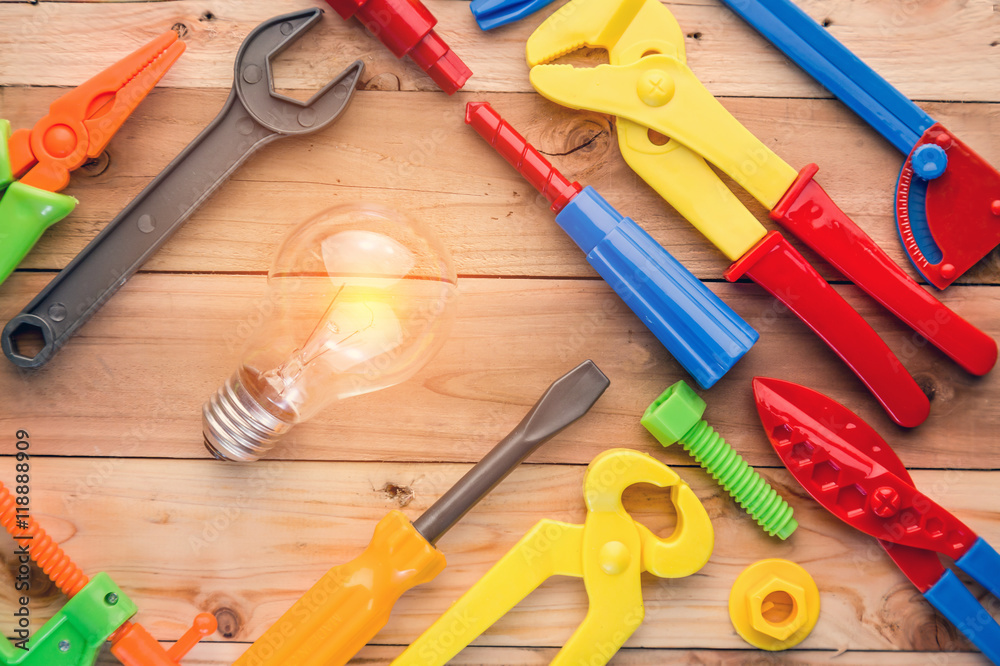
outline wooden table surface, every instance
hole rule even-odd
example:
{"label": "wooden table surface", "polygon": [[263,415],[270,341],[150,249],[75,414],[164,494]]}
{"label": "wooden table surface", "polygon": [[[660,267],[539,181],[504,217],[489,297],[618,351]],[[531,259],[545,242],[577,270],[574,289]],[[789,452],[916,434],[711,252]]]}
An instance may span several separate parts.
{"label": "wooden table surface", "polygon": [[[306,96],[358,57],[367,66],[352,106],[336,124],[318,133],[272,144],[250,159],[42,371],[22,372],[0,361],[0,480],[13,484],[15,432],[31,433],[31,511],[86,573],[108,572],[139,605],[138,620],[163,642],[175,641],[199,610],[216,614],[221,630],[194,650],[184,664],[229,664],[329,567],[359,554],[379,518],[394,507],[415,518],[509,430],[550,382],[585,358],[593,359],[611,379],[611,387],[587,417],[541,449],[439,542],[450,565],[437,579],[403,596],[386,627],[354,662],[387,664],[541,518],[582,521],[581,482],[587,462],[607,447],[634,447],[670,464],[694,488],[713,518],[716,550],[702,572],[667,582],[643,575],[646,620],[612,663],[986,663],[960,633],[929,606],[873,541],[827,515],[786,473],[769,447],[753,408],[750,379],[758,374],[806,383],[855,410],[892,443],[922,489],[995,544],[1000,542],[995,499],[1000,483],[1000,374],[971,378],[817,259],[816,264],[894,349],[931,399],[931,418],[912,432],[894,426],[851,372],[802,324],[754,284],[722,282],[726,260],[624,165],[609,117],[561,109],[531,91],[523,53],[525,39],[554,7],[506,28],[482,34],[463,0],[427,0],[443,37],[476,73],[463,92],[447,98],[409,61],[399,62],[355,21],[345,23],[331,12],[275,64],[280,87]],[[453,253],[460,277],[459,318],[444,349],[421,373],[401,386],[341,402],[292,433],[265,461],[239,466],[209,460],[202,444],[200,405],[235,368],[243,339],[261,301],[270,257],[289,228],[327,206],[357,200],[378,200],[431,224]],[[174,0],[154,2],[0,2],[0,114],[18,127],[31,127],[56,97],[171,26],[187,43],[186,53],[116,135],[99,161],[76,172],[66,192],[81,200],[76,212],[50,230],[0,291],[0,319],[11,318],[215,116],[228,95],[235,51],[252,27],[275,14],[324,3],[319,0]],[[709,421],[792,503],[801,527],[786,543],[767,538],[680,449],[662,450],[638,423],[644,406],[685,373],[595,274],[532,189],[462,123],[464,104],[487,99],[571,178],[596,186],[610,202],[642,225],[762,334],[759,344],[705,396]],[[685,32],[690,66],[736,117],[797,169],[815,160],[827,192],[908,272],[891,211],[900,157],[891,146],[715,0],[667,2]],[[989,0],[813,0],[798,3],[872,66],[992,162],[1000,164],[1000,10]],[[795,650],[773,655],[751,649],[733,630],[726,611],[729,589],[743,567],[768,556],[792,559],[810,570],[821,590],[823,615],[812,634]],[[546,583],[453,661],[459,664],[547,664],[584,616],[587,599],[579,580],[555,579]],[[994,337],[1000,337],[1000,255],[992,253],[940,299]],[[626,504],[647,526],[666,534],[675,520],[667,495],[642,485],[629,491]],[[37,571],[30,591],[33,630],[66,601]],[[15,607],[13,540],[0,542],[2,608]],[[13,615],[3,612],[0,629],[13,635]],[[762,221],[767,212],[739,193]]]}

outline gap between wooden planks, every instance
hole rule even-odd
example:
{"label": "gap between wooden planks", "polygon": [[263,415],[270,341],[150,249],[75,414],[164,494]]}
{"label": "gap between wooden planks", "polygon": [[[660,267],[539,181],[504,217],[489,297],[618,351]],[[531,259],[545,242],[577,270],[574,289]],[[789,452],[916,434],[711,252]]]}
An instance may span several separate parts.
{"label": "gap between wooden planks", "polygon": [[[375,522],[394,507],[415,518],[470,467],[459,464],[272,462],[235,466],[208,460],[162,462],[158,460],[34,458],[33,462],[32,513],[87,574],[105,571],[137,602],[140,622],[162,640],[175,639],[197,611],[213,612],[224,620],[224,637],[245,643],[256,638],[329,567],[357,556],[370,537]],[[745,649],[729,623],[726,602],[733,579],[749,562],[764,557],[785,557],[801,563],[814,575],[821,591],[823,619],[801,647],[806,650],[969,650],[964,638],[920,597],[874,540],[840,523],[801,491],[783,469],[763,471],[793,506],[801,527],[786,543],[767,538],[700,468],[675,467],[696,492],[712,518],[716,541],[711,561],[695,576],[670,581],[644,575],[645,621],[627,645],[634,647]],[[577,524],[583,520],[582,465],[525,465],[517,470],[439,542],[450,564],[438,578],[404,595],[374,644],[407,645],[543,516]],[[570,635],[585,613],[586,597],[581,581],[561,577],[548,582],[497,623],[477,645],[558,647]],[[995,512],[982,510],[982,498],[994,488],[994,472],[916,470],[914,481],[990,541],[1000,538],[1000,522]],[[670,533],[674,524],[667,492],[640,485],[629,492],[626,503],[637,518],[659,533]],[[34,580],[33,617],[39,623],[64,602],[40,576]],[[7,566],[0,589],[0,604],[13,605],[12,540],[4,534],[0,554]],[[405,495],[385,491],[388,484],[409,490]],[[9,633],[12,619],[4,616],[0,626]],[[89,486],[84,482],[95,474],[101,481]]]}
{"label": "gap between wooden planks", "polygon": [[[683,373],[602,283],[592,280],[463,280],[462,318],[446,350],[425,372],[403,387],[365,398],[298,430],[279,456],[323,460],[427,460],[433,464],[290,463],[294,478],[273,493],[308,497],[287,515],[308,516],[311,548],[285,525],[273,542],[248,515],[231,528],[214,567],[147,535],[187,533],[247,488],[235,480],[214,496],[202,480],[220,472],[213,461],[130,460],[103,456],[201,458],[199,405],[235,364],[234,333],[259,301],[263,280],[258,276],[142,275],[129,284],[41,375],[23,379],[4,363],[0,395],[14,397],[0,423],[14,430],[29,421],[39,452],[84,457],[39,463],[53,485],[41,489],[43,519],[90,572],[106,569],[131,584],[157,638],[176,638],[194,614],[200,593],[223,590],[245,615],[255,592],[270,602],[260,613],[278,614],[325,569],[360,552],[376,520],[390,507],[376,482],[410,476],[435,479],[406,510],[414,515],[465,468],[435,461],[474,461],[511,427],[554,376],[592,355],[615,382],[589,421],[546,446],[534,461],[581,464],[609,445],[630,445],[679,466],[689,462],[678,450],[660,451],[636,421],[646,403]],[[288,87],[316,88],[357,56],[366,60],[365,90],[339,124],[313,137],[276,143],[248,163],[146,267],[161,272],[263,272],[287,227],[330,202],[375,197],[428,219],[451,244],[461,273],[468,276],[593,277],[592,272],[524,182],[459,121],[465,100],[488,99],[572,177],[595,186],[626,214],[633,216],[702,278],[717,278],[726,262],[623,166],[606,118],[563,110],[529,93],[523,56],[523,40],[552,8],[499,33],[479,34],[464,3],[430,0],[442,34],[476,71],[469,92],[449,99],[435,92],[399,95],[381,91],[434,89],[411,64],[398,62],[356,25],[327,14],[282,69]],[[24,266],[51,270],[63,266],[222,108],[238,43],[255,24],[275,13],[273,2],[0,3],[10,29],[1,37],[0,104],[5,116],[27,127],[60,91],[21,86],[75,85],[163,29],[180,22],[190,50],[108,147],[109,167],[98,176],[78,172],[69,191],[84,201],[74,216],[49,233]],[[892,222],[891,197],[900,157],[842,106],[828,96],[715,0],[669,5],[682,25],[693,69],[736,115],[795,167],[816,160],[824,187],[906,269]],[[747,387],[752,374],[770,374],[811,384],[856,409],[895,445],[910,466],[997,468],[995,379],[972,380],[934,351],[917,350],[903,360],[934,397],[930,421],[909,434],[890,425],[855,379],[812,335],[753,286],[714,285],[765,337],[733,374],[708,393],[709,419],[755,464],[776,465],[754,414]],[[992,3],[944,0],[933,3],[800,3],[906,94],[922,100],[997,102],[997,15]],[[635,645],[677,645],[678,650],[625,650],[614,663],[767,659],[735,638],[724,612],[725,591],[762,537],[696,468],[679,470],[711,505],[724,560],[709,565],[707,589],[718,596],[702,612],[700,579],[684,582],[690,597],[665,599],[666,589],[647,579],[654,607]],[[835,590],[834,621],[783,660],[809,663],[828,659],[836,649],[969,649],[953,628],[933,613],[881,554],[866,576],[842,575],[844,563],[808,567]],[[521,498],[498,495],[454,542],[451,563],[430,597],[416,590],[380,641],[405,644],[544,514],[579,511],[581,467],[526,466]],[[488,644],[513,645],[559,643],[583,615],[583,595],[577,583],[553,584],[499,626]],[[995,474],[940,470],[917,472],[918,483],[996,543],[995,515],[981,499],[992,495]],[[830,529],[831,538],[803,531],[788,557],[850,559],[872,547],[797,494],[790,498],[808,530]],[[921,104],[993,162],[999,161],[995,104]],[[995,337],[1000,336],[994,287],[950,288],[944,299]],[[851,287],[840,287],[898,351],[906,349],[912,335]],[[462,657],[466,663],[547,663],[554,649],[484,648]],[[15,314],[50,276],[21,273],[0,288],[0,314]],[[929,653],[855,652],[837,658],[837,663],[911,663],[943,656]],[[245,647],[216,643],[200,648],[193,663],[229,664]],[[448,126],[447,140],[428,146],[393,128],[422,128],[426,135]],[[969,277],[978,284],[1000,283],[996,253]],[[386,664],[399,648],[372,647],[359,657]],[[273,558],[257,570],[245,562],[260,542]],[[269,506],[287,497],[260,497],[270,526],[281,521]],[[397,421],[371,426],[364,414],[392,412]],[[983,663],[980,654],[947,654],[950,663]],[[259,618],[240,630],[257,635],[270,620]],[[108,521],[138,507],[137,515],[102,528]],[[953,497],[956,483],[976,501]],[[287,10],[324,3],[287,2]],[[761,545],[759,557],[783,553]],[[295,219],[274,219],[272,207]],[[692,645],[733,650],[683,650]]]}

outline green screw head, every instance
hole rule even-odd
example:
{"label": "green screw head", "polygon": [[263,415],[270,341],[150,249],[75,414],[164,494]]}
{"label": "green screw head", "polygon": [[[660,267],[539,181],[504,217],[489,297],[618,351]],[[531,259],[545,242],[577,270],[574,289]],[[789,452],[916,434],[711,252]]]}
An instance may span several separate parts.
{"label": "green screw head", "polygon": [[682,379],[668,388],[654,401],[646,409],[641,419],[642,425],[665,447],[682,439],[700,420],[706,408],[706,402],[692,390]]}
{"label": "green screw head", "polygon": [[109,592],[109,593],[105,595],[104,599],[106,603],[110,605],[114,605],[118,603],[119,598],[117,594],[113,592]]}

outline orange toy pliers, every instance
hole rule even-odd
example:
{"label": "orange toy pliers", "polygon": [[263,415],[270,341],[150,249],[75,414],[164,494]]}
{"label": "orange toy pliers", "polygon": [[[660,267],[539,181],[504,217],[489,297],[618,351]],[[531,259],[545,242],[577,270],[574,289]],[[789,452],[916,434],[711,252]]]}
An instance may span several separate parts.
{"label": "orange toy pliers", "polygon": [[44,230],[70,213],[76,206],[75,198],[56,194],[69,183],[70,172],[101,154],[116,131],[185,50],[185,46],[173,31],[166,31],[144,46],[56,100],[49,106],[49,113],[30,129],[20,129],[10,135],[9,122],[0,121],[0,280],[4,280],[33,246]]}

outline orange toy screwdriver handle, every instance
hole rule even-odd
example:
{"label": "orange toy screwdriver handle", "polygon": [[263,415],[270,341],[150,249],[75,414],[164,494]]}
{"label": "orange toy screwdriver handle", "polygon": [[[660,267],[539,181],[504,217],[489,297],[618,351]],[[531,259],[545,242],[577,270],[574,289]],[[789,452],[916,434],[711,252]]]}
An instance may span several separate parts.
{"label": "orange toy screwdriver handle", "polygon": [[393,605],[408,589],[432,579],[445,568],[445,557],[417,531],[403,513],[393,510],[377,524],[371,542],[362,554],[348,563],[332,568],[238,659],[233,666],[339,666],[347,663],[387,622]]}

